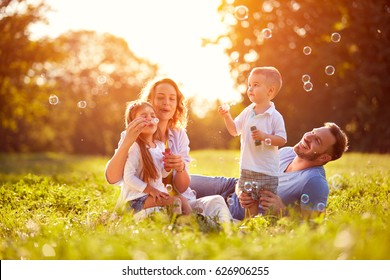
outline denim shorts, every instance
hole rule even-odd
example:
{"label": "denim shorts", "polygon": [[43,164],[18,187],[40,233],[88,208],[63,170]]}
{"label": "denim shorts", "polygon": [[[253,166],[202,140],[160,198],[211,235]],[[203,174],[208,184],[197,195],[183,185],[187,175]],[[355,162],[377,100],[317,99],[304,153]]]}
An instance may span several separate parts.
{"label": "denim shorts", "polygon": [[128,202],[128,206],[127,208],[129,211],[132,210],[136,213],[142,210],[144,206],[145,202],[148,197],[148,195],[146,195],[139,198],[132,200]]}

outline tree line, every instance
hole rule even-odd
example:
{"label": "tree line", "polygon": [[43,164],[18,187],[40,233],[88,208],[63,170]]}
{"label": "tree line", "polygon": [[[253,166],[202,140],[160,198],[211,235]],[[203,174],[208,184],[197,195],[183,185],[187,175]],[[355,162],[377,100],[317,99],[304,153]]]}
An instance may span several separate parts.
{"label": "tree line", "polygon": [[[204,44],[224,44],[230,60],[231,74],[236,81],[237,91],[242,93],[242,102],[231,107],[232,116],[236,116],[249,102],[245,92],[246,79],[251,67],[263,65],[273,65],[279,69],[283,77],[283,88],[274,101],[277,108],[284,116],[288,135],[288,144],[294,144],[306,130],[319,126],[326,121],[334,121],[345,129],[351,140],[351,150],[367,152],[389,152],[389,143],[385,139],[390,135],[388,106],[390,81],[387,77],[389,72],[390,5],[385,0],[369,1],[330,0],[325,3],[307,0],[295,1],[267,1],[222,1],[218,11],[222,21],[228,25],[227,33],[215,38],[204,38]],[[126,102],[135,99],[146,82],[158,74],[158,66],[143,58],[136,57],[125,40],[106,33],[102,34],[92,31],[69,31],[54,39],[46,38],[32,40],[29,28],[34,23],[45,21],[45,13],[50,8],[44,3],[35,5],[23,0],[5,0],[0,2],[0,152],[38,152],[47,151],[111,155],[117,145],[120,133],[124,128],[124,111]],[[191,107],[197,97],[192,97],[189,101],[189,120],[188,133],[191,143],[191,149],[218,148],[222,149],[239,148],[239,139],[228,135],[223,122],[216,112],[218,101],[211,106],[211,110],[201,117],[194,114]],[[308,75],[308,81],[303,81],[303,75]]]}

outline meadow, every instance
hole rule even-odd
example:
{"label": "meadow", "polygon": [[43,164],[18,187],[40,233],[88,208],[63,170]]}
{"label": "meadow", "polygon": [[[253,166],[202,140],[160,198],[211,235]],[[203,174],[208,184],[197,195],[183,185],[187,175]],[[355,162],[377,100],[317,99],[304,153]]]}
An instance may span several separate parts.
{"label": "meadow", "polygon": [[[211,220],[200,219],[196,215],[176,218],[168,213],[158,213],[147,219],[136,222],[130,214],[117,214],[114,209],[120,189],[107,183],[104,177],[104,168],[108,158],[93,156],[78,156],[46,153],[42,154],[0,154],[0,260],[31,260],[122,260],[126,259],[171,260],[231,260],[235,259],[310,260],[371,260],[390,259],[390,203],[390,155],[347,153],[340,160],[326,164],[327,175],[330,186],[330,196],[326,216],[304,221],[295,217],[257,217],[249,221],[222,226]],[[191,173],[211,175],[238,176],[238,163],[239,151],[212,150],[192,151]]]}

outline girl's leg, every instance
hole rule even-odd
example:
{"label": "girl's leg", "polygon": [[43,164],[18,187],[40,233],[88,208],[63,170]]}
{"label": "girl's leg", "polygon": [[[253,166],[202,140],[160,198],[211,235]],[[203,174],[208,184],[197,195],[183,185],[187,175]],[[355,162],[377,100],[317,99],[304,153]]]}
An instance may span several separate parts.
{"label": "girl's leg", "polygon": [[154,198],[150,196],[148,196],[144,204],[143,209],[145,209],[158,206],[165,206],[172,207],[172,211],[175,213],[180,214],[182,214],[182,203],[179,197],[177,197],[171,196],[166,199],[162,200],[161,202],[159,201],[155,202]]}
{"label": "girl's leg", "polygon": [[206,196],[215,195],[220,195],[226,200],[227,197],[234,192],[235,186],[238,179],[236,178],[218,177],[212,176],[194,175],[190,175],[191,177],[190,188],[195,191],[197,198],[201,198]]}

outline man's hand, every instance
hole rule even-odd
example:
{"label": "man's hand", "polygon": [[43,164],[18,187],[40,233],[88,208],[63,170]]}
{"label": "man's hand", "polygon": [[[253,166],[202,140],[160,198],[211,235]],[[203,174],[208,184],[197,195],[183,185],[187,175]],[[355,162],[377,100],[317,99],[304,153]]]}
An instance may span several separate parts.
{"label": "man's hand", "polygon": [[284,210],[286,207],[279,196],[269,191],[265,190],[261,191],[260,192],[261,196],[260,197],[260,203],[265,211],[277,214]]}

